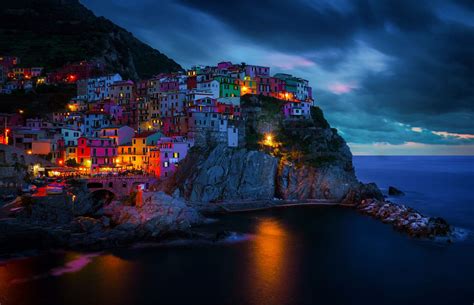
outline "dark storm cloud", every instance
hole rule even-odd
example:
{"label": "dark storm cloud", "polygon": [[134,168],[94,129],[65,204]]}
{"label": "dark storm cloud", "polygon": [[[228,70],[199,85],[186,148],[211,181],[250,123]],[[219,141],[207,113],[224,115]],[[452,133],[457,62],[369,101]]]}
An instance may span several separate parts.
{"label": "dark storm cloud", "polygon": [[[95,1],[87,0],[83,3],[130,30],[138,36],[183,64],[210,63],[238,55],[241,61],[250,61],[249,47],[263,54],[286,54],[314,62],[314,66],[295,68],[289,71],[309,78],[312,82],[317,102],[322,106],[330,120],[353,142],[365,143],[376,142],[387,142],[398,144],[408,141],[418,141],[424,143],[457,144],[474,143],[469,137],[460,139],[456,136],[440,136],[430,131],[458,134],[474,134],[474,30],[472,18],[474,14],[474,2],[463,0],[442,1],[438,0],[352,0],[301,0],[225,1],[197,0],[164,1],[138,0],[134,2],[117,0]],[[411,127],[422,128],[423,132],[414,132]]]}

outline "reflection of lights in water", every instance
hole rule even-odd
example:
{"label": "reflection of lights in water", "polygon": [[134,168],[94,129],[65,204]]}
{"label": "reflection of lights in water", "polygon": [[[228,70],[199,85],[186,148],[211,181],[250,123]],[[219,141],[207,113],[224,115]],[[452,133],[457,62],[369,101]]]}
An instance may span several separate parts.
{"label": "reflection of lights in water", "polygon": [[133,287],[134,281],[133,273],[137,266],[131,262],[111,254],[107,254],[99,257],[97,260],[97,273],[102,274],[99,283],[100,289],[103,293],[103,301],[105,302],[110,295],[110,291],[128,291]]}
{"label": "reflection of lights in water", "polygon": [[92,262],[93,258],[99,255],[100,254],[72,255],[72,260],[71,258],[71,254],[69,254],[65,257],[67,257],[69,261],[63,266],[55,268],[50,271],[50,274],[54,276],[61,276],[68,273],[74,273],[79,271],[86,267],[88,264]]}
{"label": "reflection of lights in water", "polygon": [[0,263],[0,303],[5,304],[22,303],[26,304],[31,303],[35,296],[30,293],[25,293],[22,285],[20,284],[39,277],[34,274],[37,267],[38,261],[34,259],[21,259],[14,259]]}
{"label": "reflection of lights in water", "polygon": [[289,297],[288,292],[292,284],[285,280],[292,277],[288,274],[288,262],[289,258],[286,251],[290,238],[290,236],[284,227],[276,220],[265,218],[258,223],[257,232],[257,237],[255,238],[253,258],[253,270],[251,271],[254,278],[251,281],[252,289],[255,289],[255,294],[261,300],[271,303],[279,303]]}

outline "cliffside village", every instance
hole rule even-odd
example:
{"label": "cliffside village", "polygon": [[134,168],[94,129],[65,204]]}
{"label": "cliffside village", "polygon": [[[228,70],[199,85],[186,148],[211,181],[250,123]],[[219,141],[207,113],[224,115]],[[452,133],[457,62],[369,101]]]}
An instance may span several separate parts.
{"label": "cliffside village", "polygon": [[103,66],[96,62],[81,62],[67,65],[46,75],[41,67],[21,67],[19,57],[0,57],[0,94],[12,94],[17,90],[29,91],[43,85],[76,84],[77,96],[70,100],[63,112],[52,113],[45,117],[36,117],[20,108],[14,113],[0,113],[0,143],[19,148],[27,154],[45,157],[56,165],[53,175],[79,174],[84,175],[97,175],[138,171],[161,178],[169,176],[175,170],[190,148],[210,140],[237,148],[242,140],[240,101],[241,96],[248,94],[270,96],[286,101],[281,111],[287,119],[308,118],[313,104],[312,91],[307,80],[283,73],[271,75],[269,67],[227,62],[221,62],[214,66],[196,66],[186,71],[159,74],[152,78],[135,82],[123,79],[120,74],[106,74]]}

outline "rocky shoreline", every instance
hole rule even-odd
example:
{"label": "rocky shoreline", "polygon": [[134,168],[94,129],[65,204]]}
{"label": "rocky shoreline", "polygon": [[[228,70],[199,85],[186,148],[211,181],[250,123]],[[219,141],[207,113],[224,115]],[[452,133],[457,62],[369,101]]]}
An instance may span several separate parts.
{"label": "rocky shoreline", "polygon": [[429,238],[442,237],[447,238],[448,243],[452,241],[451,236],[453,233],[453,229],[443,218],[437,217],[430,217],[424,216],[420,213],[412,208],[402,205],[393,203],[388,201],[373,199],[364,199],[358,204],[354,206],[358,211],[366,215],[368,215],[380,220],[385,223],[391,224],[396,230],[406,233],[413,237],[422,238]]}
{"label": "rocky shoreline", "polygon": [[79,200],[73,205],[68,196],[60,196],[46,197],[23,204],[7,217],[0,220],[0,256],[6,256],[25,251],[36,250],[67,249],[76,250],[99,250],[127,246],[138,241],[148,241],[155,242],[167,239],[178,238],[214,238],[214,236],[205,236],[192,231],[191,227],[204,222],[204,217],[194,208],[189,206],[182,200],[165,194],[161,192],[151,192],[142,206],[134,206],[128,205],[124,202],[115,201],[105,205],[101,202],[96,203],[88,196]]}
{"label": "rocky shoreline", "polygon": [[210,215],[240,212],[246,212],[285,207],[319,205],[344,206],[353,208],[362,213],[371,216],[391,225],[397,230],[416,238],[428,238],[445,237],[448,242],[452,241],[453,228],[442,218],[424,216],[412,208],[379,199],[368,198],[340,204],[321,200],[303,200],[299,201],[277,200],[270,201],[266,200],[237,202],[205,203],[190,203],[179,197],[174,197],[161,192],[149,192],[142,206],[132,206],[120,201],[114,201],[108,204],[92,201],[91,196],[78,189],[82,196],[73,206],[68,200],[68,196],[56,196],[48,199],[38,200],[17,210],[14,214],[0,220],[0,256],[14,255],[19,252],[34,250],[67,249],[86,251],[94,251],[129,246],[138,242],[159,242],[177,239],[196,239],[214,241],[225,238],[226,232],[197,233],[192,227],[204,224],[206,219],[203,215]]}

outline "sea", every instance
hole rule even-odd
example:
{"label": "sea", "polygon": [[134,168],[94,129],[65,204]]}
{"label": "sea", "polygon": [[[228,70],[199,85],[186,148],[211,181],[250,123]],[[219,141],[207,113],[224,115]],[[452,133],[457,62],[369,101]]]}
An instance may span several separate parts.
{"label": "sea", "polygon": [[444,217],[459,232],[453,242],[415,239],[396,231],[389,225],[359,213],[352,209],[334,206],[299,207],[221,216],[199,230],[226,230],[234,233],[222,242],[179,241],[163,244],[142,244],[129,248],[109,252],[83,253],[62,251],[0,262],[0,305],[31,304],[60,305],[183,304],[253,304],[257,305],[312,304],[370,304],[469,305],[474,303],[474,157],[454,156],[354,156],[357,177],[364,182],[375,182],[385,193],[390,185],[405,192],[405,196],[387,199],[410,206],[426,215]]}

